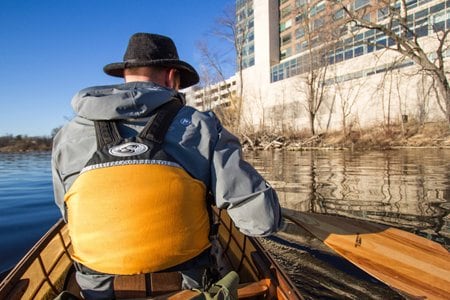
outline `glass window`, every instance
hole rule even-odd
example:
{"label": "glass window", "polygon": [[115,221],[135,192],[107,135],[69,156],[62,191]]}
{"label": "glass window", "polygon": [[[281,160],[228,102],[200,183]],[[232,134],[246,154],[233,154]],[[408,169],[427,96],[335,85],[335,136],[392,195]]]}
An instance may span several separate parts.
{"label": "glass window", "polygon": [[383,39],[377,40],[376,43],[376,49],[378,50],[386,48],[386,40],[385,38]]}
{"label": "glass window", "polygon": [[415,34],[418,36],[416,37],[421,37],[429,35],[428,34],[428,25],[424,25],[424,26],[419,27],[415,29]]}
{"label": "glass window", "polygon": [[322,1],[318,3],[311,7],[310,12],[310,16],[313,16],[324,10],[325,10],[325,1]]}
{"label": "glass window", "polygon": [[334,20],[338,20],[344,18],[345,13],[344,9],[340,9],[338,10],[333,14],[333,18]]}
{"label": "glass window", "polygon": [[426,17],[428,14],[428,9],[423,9],[425,10],[420,11],[416,13],[415,12],[414,18],[417,20],[421,18]]}
{"label": "glass window", "polygon": [[285,18],[287,16],[292,12],[292,8],[290,5],[282,9],[281,14],[281,18]]}
{"label": "glass window", "polygon": [[435,32],[443,30],[442,31],[446,30],[445,29],[445,24],[446,16],[445,12],[441,12],[443,13],[438,14],[433,17],[433,29]]}
{"label": "glass window", "polygon": [[445,10],[445,3],[443,2],[441,3],[436,5],[430,8],[430,14],[437,13],[435,12],[440,12]]}
{"label": "glass window", "polygon": [[324,19],[322,18],[318,18],[314,20],[313,23],[312,29],[315,30],[316,30],[324,25]]}
{"label": "glass window", "polygon": [[295,18],[295,22],[298,23],[303,22],[305,19],[305,14],[306,13],[302,12],[298,14],[297,14]]}
{"label": "glass window", "polygon": [[348,46],[353,44],[353,38],[349,38],[344,40],[344,45],[348,47]]}
{"label": "glass window", "polygon": [[349,49],[351,50],[347,50],[345,53],[345,60],[353,58],[353,49]]}
{"label": "glass window", "polygon": [[364,54],[364,46],[358,46],[360,47],[356,47],[354,50],[354,57],[357,57]]}
{"label": "glass window", "polygon": [[249,66],[253,66],[255,63],[254,57],[251,57],[249,61]]}
{"label": "glass window", "polygon": [[307,4],[308,2],[308,0],[296,0],[296,7],[301,7]]}
{"label": "glass window", "polygon": [[396,43],[394,39],[390,38],[388,38],[387,42],[388,46],[392,46],[397,44]]}
{"label": "glass window", "polygon": [[364,33],[364,36],[366,39],[374,36],[375,32],[375,31],[376,30],[372,29],[367,31]]}
{"label": "glass window", "polygon": [[278,76],[279,80],[283,80],[284,78],[284,71],[281,67],[279,70]]}
{"label": "glass window", "polygon": [[335,59],[334,55],[330,55],[329,57],[329,61],[328,61],[330,65],[335,63],[334,59]]}
{"label": "glass window", "polygon": [[305,41],[301,43],[301,49],[304,50],[308,48],[308,41]]}
{"label": "glass window", "polygon": [[423,18],[425,19],[416,20],[415,25],[415,27],[422,26],[423,26],[427,24],[428,24],[428,20],[427,18]]}
{"label": "glass window", "polygon": [[282,46],[287,44],[290,43],[291,39],[291,34],[287,34],[283,36],[282,36],[281,40],[281,44]]}
{"label": "glass window", "polygon": [[248,43],[254,40],[254,32],[252,31],[253,32],[249,32],[247,39],[247,43]]}
{"label": "glass window", "polygon": [[335,58],[335,62],[337,63],[343,61],[343,52],[336,52]]}
{"label": "glass window", "polygon": [[354,10],[357,10],[362,8],[370,4],[370,0],[355,0],[353,7]]}
{"label": "glass window", "polygon": [[280,32],[282,32],[290,28],[292,24],[292,20],[290,19],[285,22],[282,22],[280,25]]}
{"label": "glass window", "polygon": [[298,74],[298,70],[297,59],[293,59],[290,61],[291,75],[294,76]]}
{"label": "glass window", "polygon": [[302,28],[297,28],[295,32],[295,35],[296,39],[299,39],[303,37],[304,35],[305,37],[305,30]]}
{"label": "glass window", "polygon": [[380,21],[387,19],[387,18],[389,14],[389,9],[388,7],[385,7],[378,9],[377,14],[377,20]]}
{"label": "glass window", "polygon": [[410,0],[406,2],[406,5],[407,9],[411,9],[416,7],[417,5],[417,0]]}
{"label": "glass window", "polygon": [[367,53],[373,52],[374,50],[374,44],[373,46],[374,41],[373,38],[371,38],[367,40]]}

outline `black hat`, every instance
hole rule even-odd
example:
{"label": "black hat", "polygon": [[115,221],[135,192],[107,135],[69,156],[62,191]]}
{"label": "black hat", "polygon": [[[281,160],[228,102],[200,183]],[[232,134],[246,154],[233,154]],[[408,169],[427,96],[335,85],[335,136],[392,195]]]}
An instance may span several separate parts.
{"label": "black hat", "polygon": [[180,88],[185,88],[193,85],[199,82],[199,76],[195,69],[189,64],[180,60],[174,42],[168,37],[156,34],[142,33],[137,33],[131,36],[127,49],[124,55],[123,62],[113,63],[106,65],[103,69],[106,74],[117,77],[124,77],[123,70],[127,68],[149,66],[159,66],[176,68],[180,73]]}

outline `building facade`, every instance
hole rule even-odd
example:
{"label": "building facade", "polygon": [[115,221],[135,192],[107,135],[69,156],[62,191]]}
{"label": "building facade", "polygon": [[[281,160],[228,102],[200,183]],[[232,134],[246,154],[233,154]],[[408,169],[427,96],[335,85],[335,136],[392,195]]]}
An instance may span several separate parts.
{"label": "building facade", "polygon": [[[395,41],[376,29],[359,27],[352,23],[348,23],[347,14],[338,2],[321,0],[236,0],[236,22],[238,38],[238,52],[237,65],[243,71],[235,78],[237,85],[242,87],[243,99],[242,117],[243,123],[258,129],[285,130],[299,130],[314,127],[315,133],[331,129],[339,129],[356,126],[364,127],[382,123],[391,123],[416,119],[422,122],[446,118],[430,76],[411,60],[385,47],[396,47]],[[450,1],[438,0],[409,0],[405,1],[371,0],[343,1],[348,9],[356,14],[363,20],[387,26],[394,32],[403,32],[404,27],[395,19],[402,14],[406,16],[408,31],[404,31],[408,38],[417,38],[431,61],[436,60],[436,50],[442,33],[450,28]],[[442,50],[445,60],[450,56],[449,42],[445,42]]]}

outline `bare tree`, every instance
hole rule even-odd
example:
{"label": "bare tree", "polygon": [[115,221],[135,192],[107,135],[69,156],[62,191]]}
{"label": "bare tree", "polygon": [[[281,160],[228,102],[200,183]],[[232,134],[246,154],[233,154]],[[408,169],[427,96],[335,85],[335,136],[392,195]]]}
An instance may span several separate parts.
{"label": "bare tree", "polygon": [[[224,69],[224,66],[227,62],[221,53],[217,51],[213,51],[205,41],[201,41],[196,44],[202,60],[202,77],[201,75],[204,90],[202,99],[207,106],[207,109],[213,110],[221,119],[224,123],[224,125],[234,127],[239,116],[236,112],[236,97],[231,87],[231,84],[228,84]],[[220,90],[226,90],[227,99],[213,97],[214,92],[219,97],[224,97],[223,93],[217,89],[220,87]]]}
{"label": "bare tree", "polygon": [[345,137],[347,138],[348,135],[349,119],[351,116],[353,109],[353,107],[356,103],[360,95],[360,93],[364,86],[364,82],[359,81],[358,83],[353,82],[350,84],[346,84],[343,82],[336,82],[334,86],[335,86],[336,92],[340,99],[340,103],[339,108],[341,113],[342,119],[341,118],[342,129]]}
{"label": "bare tree", "polygon": [[[396,52],[403,56],[412,60],[422,71],[433,79],[439,94],[437,98],[439,103],[443,101],[444,105],[440,105],[450,125],[450,88],[444,61],[444,54],[449,48],[448,36],[450,29],[445,29],[445,17],[443,22],[439,21],[431,25],[426,15],[423,21],[414,23],[410,20],[414,17],[411,13],[406,0],[389,0],[367,1],[368,5],[363,8],[355,7],[353,4],[349,6],[347,1],[335,0],[331,0],[345,12],[348,17],[349,24],[354,27],[363,29],[374,30],[387,38],[387,42],[380,43],[376,43],[376,47],[382,47]],[[375,22],[365,16],[372,12],[376,13],[384,20],[379,22]],[[445,15],[445,10],[441,12]],[[431,31],[433,35],[428,35]]]}
{"label": "bare tree", "polygon": [[[196,45],[202,59],[202,64],[212,69],[215,76],[215,82],[221,81],[224,82],[226,81],[225,70],[224,72],[223,68],[227,61],[223,59],[221,53],[212,51],[208,45],[205,41],[199,41]],[[231,95],[231,92],[228,88],[228,91]]]}
{"label": "bare tree", "polygon": [[251,28],[250,23],[253,20],[249,14],[252,13],[252,3],[249,1],[245,1],[240,4],[244,6],[239,8],[240,14],[236,17],[236,6],[228,6],[223,12],[221,17],[217,19],[217,26],[212,32],[213,35],[228,42],[233,46],[235,54],[235,60],[239,84],[236,99],[237,103],[238,125],[240,129],[241,125],[242,108],[244,84],[243,79],[244,59],[246,52],[246,47],[249,41],[249,29]]}
{"label": "bare tree", "polygon": [[201,95],[202,106],[202,110],[211,110],[213,107],[213,99],[212,99],[210,90],[212,85],[216,82],[215,76],[211,73],[211,69],[207,66],[202,64],[200,67],[200,76],[202,84]]}
{"label": "bare tree", "polygon": [[317,116],[324,102],[328,97],[327,92],[328,88],[325,83],[330,62],[328,56],[330,50],[335,48],[336,44],[340,40],[340,35],[334,29],[335,25],[331,17],[323,10],[321,18],[313,17],[318,9],[325,10],[325,3],[323,3],[323,8],[319,8],[315,5],[311,5],[305,1],[304,5],[297,8],[296,12],[297,16],[296,19],[300,26],[298,29],[303,37],[300,46],[304,52],[302,59],[301,59],[303,66],[298,77],[301,82],[297,89],[306,96],[304,106],[308,114],[311,134],[316,136],[317,132],[316,127]]}

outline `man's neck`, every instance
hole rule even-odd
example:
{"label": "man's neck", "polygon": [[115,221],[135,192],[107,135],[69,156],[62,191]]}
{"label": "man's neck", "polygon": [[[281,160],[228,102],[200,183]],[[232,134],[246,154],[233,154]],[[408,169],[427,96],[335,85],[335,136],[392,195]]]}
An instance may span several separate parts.
{"label": "man's neck", "polygon": [[142,75],[126,75],[125,78],[125,82],[151,82],[150,78],[148,76]]}

